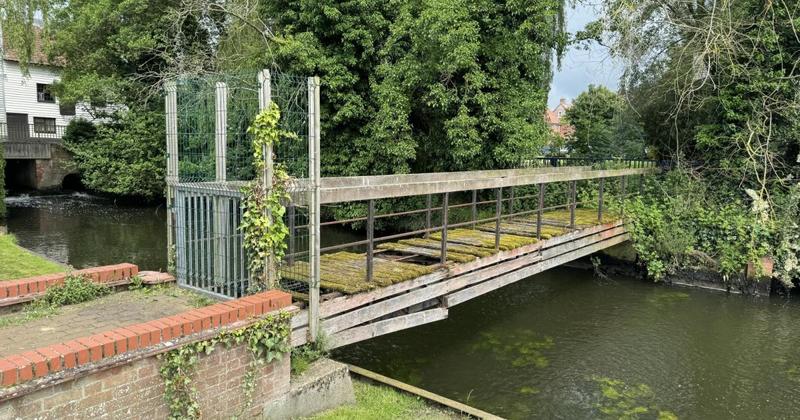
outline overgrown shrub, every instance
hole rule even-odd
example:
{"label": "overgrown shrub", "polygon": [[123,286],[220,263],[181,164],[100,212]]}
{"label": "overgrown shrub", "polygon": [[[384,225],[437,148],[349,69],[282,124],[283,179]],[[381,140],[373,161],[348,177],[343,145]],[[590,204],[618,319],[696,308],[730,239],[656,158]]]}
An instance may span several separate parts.
{"label": "overgrown shrub", "polygon": [[713,191],[705,182],[692,178],[687,172],[673,171],[662,178],[651,180],[644,195],[630,200],[624,206],[634,247],[649,275],[657,281],[676,268],[688,266],[704,266],[718,271],[726,277],[742,273],[747,263],[772,253],[775,224],[767,219],[760,218],[741,197]]}
{"label": "overgrown shrub", "polygon": [[66,278],[65,283],[48,288],[45,294],[39,301],[50,306],[57,306],[70,305],[85,302],[111,293],[111,289],[105,285],[93,282],[86,278],[81,276],[70,275]]}
{"label": "overgrown shrub", "polygon": [[132,109],[110,117],[111,121],[98,125],[96,129],[96,136],[90,136],[91,130],[82,123],[76,123],[73,127],[70,140],[64,144],[73,155],[82,176],[82,180],[86,187],[94,191],[123,196],[135,196],[152,200],[163,196],[165,184],[165,125],[163,115],[157,112],[146,110]]}

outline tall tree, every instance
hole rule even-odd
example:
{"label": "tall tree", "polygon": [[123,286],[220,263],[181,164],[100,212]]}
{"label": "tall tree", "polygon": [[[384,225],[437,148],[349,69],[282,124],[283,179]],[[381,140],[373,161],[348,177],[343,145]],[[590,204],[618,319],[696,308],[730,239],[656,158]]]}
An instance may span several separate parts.
{"label": "tall tree", "polygon": [[590,85],[587,90],[581,93],[575,100],[573,104],[566,112],[566,120],[574,129],[567,142],[568,147],[579,156],[598,158],[616,157],[633,158],[644,157],[644,136],[642,128],[637,116],[630,110],[622,97],[603,86]]}
{"label": "tall tree", "polygon": [[295,74],[319,74],[323,81],[323,171],[329,174],[374,174],[419,171],[472,169],[509,166],[537,153],[549,134],[542,118],[551,77],[551,62],[554,52],[561,53],[566,40],[563,30],[563,0],[496,1],[391,0],[387,1],[367,0],[300,2],[283,0],[263,4],[262,15],[274,17],[274,35],[280,39],[271,50],[265,50],[264,63]]}

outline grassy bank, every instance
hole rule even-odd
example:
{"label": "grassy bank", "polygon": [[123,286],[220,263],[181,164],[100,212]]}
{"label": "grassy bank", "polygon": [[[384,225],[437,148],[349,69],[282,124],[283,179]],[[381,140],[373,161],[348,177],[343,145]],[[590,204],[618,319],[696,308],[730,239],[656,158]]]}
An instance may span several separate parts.
{"label": "grassy bank", "polygon": [[388,387],[371,384],[354,379],[353,383],[356,399],[356,404],[342,406],[322,413],[311,418],[323,420],[368,419],[372,420],[387,419],[458,419],[465,418],[455,413],[431,405],[424,400],[408,394],[402,393]]}
{"label": "grassy bank", "polygon": [[12,235],[4,234],[0,234],[0,280],[6,280],[40,275],[61,272],[65,271],[65,267],[32,253],[17,245],[15,239]]}

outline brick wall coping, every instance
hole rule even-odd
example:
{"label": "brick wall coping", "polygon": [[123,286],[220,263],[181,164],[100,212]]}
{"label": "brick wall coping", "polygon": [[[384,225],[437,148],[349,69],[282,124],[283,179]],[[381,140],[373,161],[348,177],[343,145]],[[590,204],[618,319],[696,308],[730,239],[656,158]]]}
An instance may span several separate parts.
{"label": "brick wall coping", "polygon": [[0,402],[99,371],[130,363],[136,360],[165,352],[192,342],[201,341],[215,336],[224,329],[237,329],[245,327],[270,314],[280,310],[297,310],[291,304],[291,295],[283,291],[271,290],[266,292],[187,311],[174,315],[56,344],[9,356],[0,359]]}
{"label": "brick wall coping", "polygon": [[11,280],[0,281],[0,306],[6,306],[29,301],[44,294],[47,288],[64,283],[65,279],[70,275],[83,276],[94,282],[106,284],[111,286],[129,283],[131,278],[139,274],[138,266],[128,263],[110,265],[72,271]]}

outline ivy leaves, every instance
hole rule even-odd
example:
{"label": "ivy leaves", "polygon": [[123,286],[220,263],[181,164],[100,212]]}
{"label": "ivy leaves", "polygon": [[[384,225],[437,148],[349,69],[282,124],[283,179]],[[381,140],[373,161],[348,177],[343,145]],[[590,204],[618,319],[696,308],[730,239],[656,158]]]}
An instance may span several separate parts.
{"label": "ivy leaves", "polygon": [[[264,286],[273,287],[278,283],[276,264],[284,257],[286,248],[285,240],[289,232],[283,220],[285,209],[284,203],[291,199],[287,191],[287,185],[290,179],[284,165],[278,164],[273,167],[272,179],[267,181],[271,185],[264,185],[264,176],[258,176],[240,190],[244,196],[242,201],[243,215],[239,228],[244,234],[244,247],[248,255],[248,268],[253,279],[260,278]],[[297,134],[279,129],[281,113],[277,103],[271,102],[267,108],[257,115],[247,132],[253,136],[253,163],[257,173],[263,173],[266,169],[265,150],[280,143],[281,139],[293,140],[297,138]]]}
{"label": "ivy leaves", "polygon": [[251,405],[258,367],[280,359],[291,350],[289,321],[291,317],[291,313],[281,312],[257,321],[249,326],[235,330],[225,330],[212,339],[185,345],[159,356],[162,362],[160,373],[165,385],[164,397],[170,409],[170,420],[197,419],[202,415],[197,399],[197,390],[193,383],[192,376],[196,369],[200,355],[209,355],[215,351],[217,345],[221,344],[227,348],[244,343],[246,344],[252,359],[244,375],[242,387],[246,402],[245,409]]}

